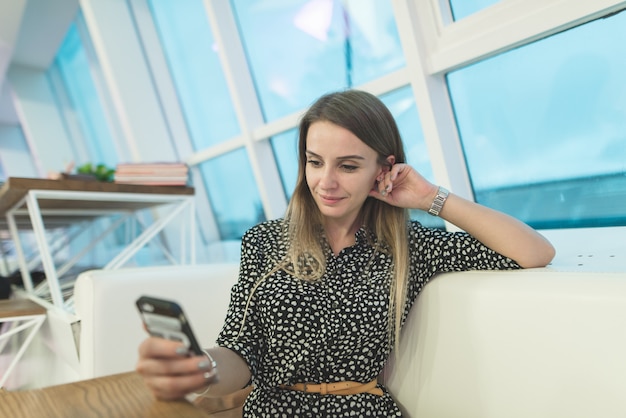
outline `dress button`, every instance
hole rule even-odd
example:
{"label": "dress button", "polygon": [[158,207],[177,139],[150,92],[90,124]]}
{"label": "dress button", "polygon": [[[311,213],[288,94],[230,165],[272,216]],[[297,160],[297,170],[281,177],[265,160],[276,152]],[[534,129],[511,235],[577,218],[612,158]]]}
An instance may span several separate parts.
{"label": "dress button", "polygon": [[339,307],[339,303],[336,301],[332,302],[332,305],[331,305],[333,309],[335,309]]}

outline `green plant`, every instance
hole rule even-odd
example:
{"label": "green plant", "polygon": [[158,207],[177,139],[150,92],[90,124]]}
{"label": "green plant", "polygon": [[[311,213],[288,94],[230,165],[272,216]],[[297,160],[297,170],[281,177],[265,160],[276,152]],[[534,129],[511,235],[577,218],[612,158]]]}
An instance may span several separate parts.
{"label": "green plant", "polygon": [[92,163],[87,163],[77,167],[77,173],[90,175],[94,176],[97,180],[105,182],[112,182],[114,179],[115,170],[110,168],[103,164],[99,164],[94,167]]}

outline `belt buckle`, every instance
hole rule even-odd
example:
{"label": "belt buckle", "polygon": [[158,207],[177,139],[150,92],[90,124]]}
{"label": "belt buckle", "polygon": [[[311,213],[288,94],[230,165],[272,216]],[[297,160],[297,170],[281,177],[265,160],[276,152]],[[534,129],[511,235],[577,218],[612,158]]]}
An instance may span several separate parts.
{"label": "belt buckle", "polygon": [[308,393],[307,390],[307,382],[304,382],[303,385],[303,391],[304,393]]}

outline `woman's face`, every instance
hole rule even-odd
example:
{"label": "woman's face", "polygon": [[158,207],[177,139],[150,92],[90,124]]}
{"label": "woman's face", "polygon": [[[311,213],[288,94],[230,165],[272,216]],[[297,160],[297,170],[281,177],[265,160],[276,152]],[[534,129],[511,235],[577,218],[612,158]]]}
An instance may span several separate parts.
{"label": "woman's face", "polygon": [[325,218],[349,226],[353,224],[383,168],[378,162],[377,153],[363,142],[350,131],[327,121],[319,121],[311,124],[308,130],[306,141],[306,176],[307,184],[320,211]]}

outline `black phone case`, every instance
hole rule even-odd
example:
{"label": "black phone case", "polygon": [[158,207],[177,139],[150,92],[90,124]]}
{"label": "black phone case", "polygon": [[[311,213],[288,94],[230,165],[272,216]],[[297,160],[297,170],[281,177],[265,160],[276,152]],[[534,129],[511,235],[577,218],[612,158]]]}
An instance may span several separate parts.
{"label": "black phone case", "polygon": [[203,352],[180,305],[173,301],[147,296],[142,296],[135,302],[147,330],[152,336],[183,342],[192,352],[198,355],[203,355]]}

